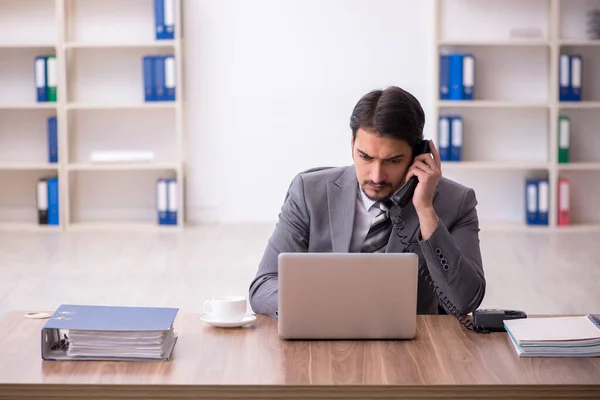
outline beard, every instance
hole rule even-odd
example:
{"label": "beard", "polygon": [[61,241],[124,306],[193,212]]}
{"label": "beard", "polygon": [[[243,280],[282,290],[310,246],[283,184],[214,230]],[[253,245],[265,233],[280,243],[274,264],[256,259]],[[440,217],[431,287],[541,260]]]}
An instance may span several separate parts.
{"label": "beard", "polygon": [[[361,189],[367,198],[373,201],[380,201],[388,199],[393,193],[393,187],[391,183],[385,181],[379,182],[376,184],[371,180],[364,180],[361,186]],[[369,188],[369,185],[375,185],[379,187],[379,190],[373,194],[369,194],[365,188]]]}

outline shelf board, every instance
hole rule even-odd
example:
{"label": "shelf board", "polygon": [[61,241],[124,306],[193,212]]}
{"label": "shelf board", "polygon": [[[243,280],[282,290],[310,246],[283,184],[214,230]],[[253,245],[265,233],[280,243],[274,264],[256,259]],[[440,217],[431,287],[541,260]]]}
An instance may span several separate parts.
{"label": "shelf board", "polygon": [[559,104],[559,108],[568,109],[591,109],[600,108],[600,101],[582,101],[578,102],[572,101],[574,102],[560,102]]}
{"label": "shelf board", "polygon": [[53,225],[41,225],[36,222],[0,222],[0,231],[20,231],[24,232],[53,231],[59,231],[61,226]]}
{"label": "shelf board", "polygon": [[447,161],[442,161],[442,170],[518,170],[525,170],[548,169],[550,165],[548,163],[540,162],[510,161],[493,161],[489,162],[485,161],[461,161],[457,162]]}
{"label": "shelf board", "polygon": [[549,108],[549,104],[545,102],[519,101],[504,101],[482,100],[442,100],[437,102],[439,107],[445,107],[449,108],[453,107],[460,108]]}
{"label": "shelf board", "polygon": [[167,232],[177,231],[181,229],[181,227],[177,225],[160,225],[156,222],[142,221],[126,221],[118,222],[80,222],[72,223],[68,226],[68,230],[77,231],[132,231]]}
{"label": "shelf board", "polygon": [[65,45],[66,48],[75,49],[109,49],[138,48],[174,48],[177,44],[177,40],[156,40],[158,41],[140,42],[112,42],[114,43],[106,42],[67,42]]}
{"label": "shelf board", "polygon": [[173,162],[138,162],[124,163],[120,162],[116,163],[91,163],[88,162],[84,163],[72,163],[67,166],[68,170],[73,171],[123,171],[152,170],[174,170],[178,168],[178,164]]}
{"label": "shelf board", "polygon": [[554,231],[559,232],[567,232],[571,233],[580,232],[596,232],[600,231],[600,222],[591,223],[574,223],[570,225],[558,226],[555,227]]}
{"label": "shelf board", "polygon": [[563,39],[558,41],[559,46],[600,46],[600,40],[586,39]]}
{"label": "shelf board", "polygon": [[172,102],[156,102],[124,103],[71,103],[67,104],[67,110],[116,110],[139,109],[175,109],[179,103],[170,101]]}
{"label": "shelf board", "polygon": [[17,162],[7,163],[0,163],[0,170],[56,170],[60,169],[58,164],[42,163],[21,163]]}
{"label": "shelf board", "polygon": [[30,110],[45,109],[55,109],[58,107],[58,103],[54,102],[40,103],[0,103],[0,109],[5,110],[25,110],[32,109]]}
{"label": "shelf board", "polygon": [[480,227],[482,231],[501,232],[550,232],[551,230],[550,226],[546,225],[529,225],[524,222],[507,222],[485,221],[480,221]]}
{"label": "shelf board", "polygon": [[0,43],[0,49],[55,49],[56,45],[52,43]]}
{"label": "shelf board", "polygon": [[569,163],[561,163],[557,164],[559,170],[585,171],[591,171],[600,170],[600,162],[573,162]]}
{"label": "shelf board", "polygon": [[475,46],[488,47],[539,47],[550,46],[550,41],[543,39],[525,39],[517,40],[513,39],[511,40],[492,40],[488,41],[466,40],[444,40],[438,41],[438,46],[470,46],[477,47]]}

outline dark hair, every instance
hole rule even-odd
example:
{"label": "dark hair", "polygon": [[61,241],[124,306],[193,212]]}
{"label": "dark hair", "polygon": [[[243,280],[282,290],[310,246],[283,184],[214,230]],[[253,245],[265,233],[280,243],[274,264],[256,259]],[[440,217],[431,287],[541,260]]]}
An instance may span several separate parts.
{"label": "dark hair", "polygon": [[424,112],[418,100],[408,92],[398,87],[393,86],[382,90],[374,90],[363,96],[355,106],[350,119],[350,125],[354,139],[359,128],[372,132],[382,136],[395,138],[406,141],[411,147],[423,138],[423,129],[425,121]]}

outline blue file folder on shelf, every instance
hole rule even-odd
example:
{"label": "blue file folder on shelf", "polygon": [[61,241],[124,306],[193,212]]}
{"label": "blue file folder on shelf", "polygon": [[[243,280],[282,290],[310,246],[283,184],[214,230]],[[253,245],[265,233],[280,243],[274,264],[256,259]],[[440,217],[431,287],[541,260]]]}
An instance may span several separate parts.
{"label": "blue file folder on shelf", "polygon": [[444,115],[439,117],[438,127],[439,137],[438,141],[439,145],[439,152],[441,161],[450,161],[450,143],[451,139],[450,130],[450,117]]}
{"label": "blue file folder on shelf", "polygon": [[463,54],[463,73],[462,86],[463,90],[462,95],[462,100],[474,100],[475,76],[475,57],[471,54]]}
{"label": "blue file folder on shelf", "polygon": [[54,177],[47,180],[48,206],[48,225],[59,225],[59,183],[57,177]]}
{"label": "blue file folder on shelf", "polygon": [[167,214],[167,224],[172,225],[177,225],[178,205],[177,181],[175,179],[171,179],[167,181],[168,186],[167,193],[168,191]]}
{"label": "blue file folder on shelf", "polygon": [[57,116],[50,116],[47,121],[48,159],[48,163],[58,163],[58,145],[57,122]]}
{"label": "blue file folder on shelf", "polygon": [[46,360],[169,360],[177,339],[177,335],[173,328],[174,321],[178,312],[176,308],[100,306],[63,304],[53,314],[42,329],[42,358]]}
{"label": "blue file folder on shelf", "polygon": [[156,184],[157,208],[157,217],[159,225],[168,225],[168,184],[167,180],[163,179],[159,179]]}
{"label": "blue file folder on shelf", "polygon": [[155,36],[157,40],[172,40],[175,36],[175,0],[154,0],[155,28]]}
{"label": "blue file folder on shelf", "polygon": [[46,78],[47,74],[46,71],[47,67],[46,62],[46,56],[40,56],[35,58],[34,65],[34,76],[36,91],[36,96],[37,102],[47,102],[47,85]]}
{"label": "blue file folder on shelf", "polygon": [[450,161],[461,161],[462,157],[463,131],[463,121],[461,116],[455,116],[450,116]]}
{"label": "blue file folder on shelf", "polygon": [[156,101],[155,95],[154,76],[154,56],[144,56],[142,64],[143,72],[144,98],[146,102]]}
{"label": "blue file folder on shelf", "polygon": [[546,179],[526,179],[526,197],[525,201],[526,207],[526,223],[529,225],[548,225],[549,221],[549,181]]}
{"label": "blue file folder on shelf", "polygon": [[458,53],[454,53],[449,55],[449,100],[462,100],[463,92],[463,55]]}
{"label": "blue file folder on shelf", "polygon": [[449,58],[448,54],[441,54],[439,62],[440,62],[439,89],[439,96],[440,100],[447,100],[450,98],[449,95]]}
{"label": "blue file folder on shelf", "polygon": [[165,56],[153,56],[154,62],[154,101],[166,101],[165,68]]}
{"label": "blue file folder on shelf", "polygon": [[164,99],[167,101],[175,101],[176,97],[176,72],[175,57],[172,55],[168,55],[164,57],[164,73],[165,77],[164,84]]}

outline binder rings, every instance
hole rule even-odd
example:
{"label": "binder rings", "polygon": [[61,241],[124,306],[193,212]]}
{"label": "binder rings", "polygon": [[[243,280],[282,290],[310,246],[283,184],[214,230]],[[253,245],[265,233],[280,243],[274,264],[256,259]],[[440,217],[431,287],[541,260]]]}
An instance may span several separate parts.
{"label": "binder rings", "polygon": [[450,117],[446,116],[440,116],[438,125],[439,131],[439,152],[441,161],[450,161]]}
{"label": "binder rings", "polygon": [[173,328],[173,324],[178,312],[178,308],[137,307],[98,306],[63,304],[57,309],[46,323],[41,332],[41,355],[44,360],[125,360],[129,361],[144,360],[169,360],[178,337]]}
{"label": "binder rings", "polygon": [[35,58],[34,65],[34,79],[36,90],[36,94],[37,102],[47,102],[46,75],[46,57],[40,56]]}
{"label": "binder rings", "polygon": [[566,116],[559,116],[558,139],[558,163],[569,163],[570,134],[570,118]]}
{"label": "binder rings", "polygon": [[53,116],[48,118],[47,122],[48,152],[48,163],[58,163],[58,145],[57,122],[57,117]]}
{"label": "binder rings", "polygon": [[570,181],[565,178],[560,178],[558,181],[558,226],[565,226],[570,224]]}

